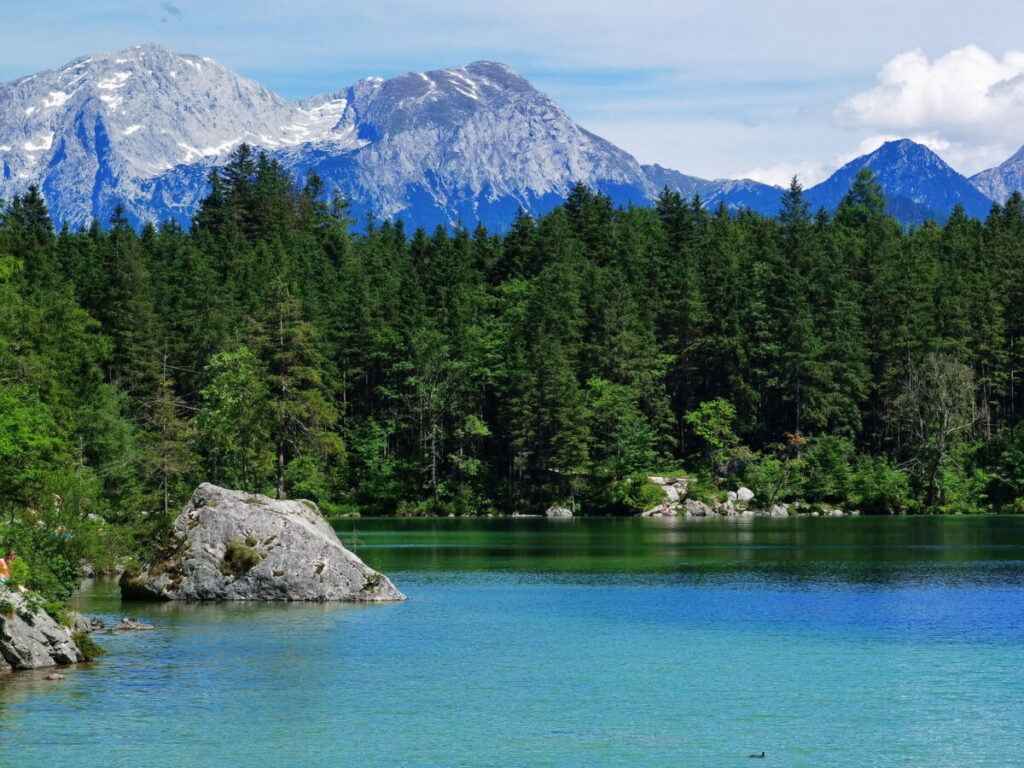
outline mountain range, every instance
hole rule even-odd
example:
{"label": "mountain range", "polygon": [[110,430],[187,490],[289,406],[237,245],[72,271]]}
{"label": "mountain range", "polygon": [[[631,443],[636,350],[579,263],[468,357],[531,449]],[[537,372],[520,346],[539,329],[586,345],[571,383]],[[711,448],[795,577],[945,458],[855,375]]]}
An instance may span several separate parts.
{"label": "mountain range", "polygon": [[[208,58],[174,52],[161,45],[142,45],[119,52],[81,57],[63,67],[0,84],[0,198],[9,198],[35,183],[42,189],[55,220],[79,227],[95,218],[105,221],[120,203],[134,222],[174,219],[185,225],[207,192],[207,173],[243,141],[267,152],[300,178],[315,168],[329,189],[350,199],[355,216],[401,217],[410,225],[428,227],[480,220],[492,229],[505,229],[519,208],[540,215],[564,200],[573,185],[580,182],[611,196],[616,203],[648,205],[665,186],[689,197],[697,193],[709,207],[749,208],[768,215],[777,212],[782,189],[748,179],[702,179],[657,165],[641,165],[632,155],[577,125],[558,104],[504,64],[479,60],[466,66],[383,79],[371,76],[339,91],[290,102]],[[886,192],[891,212],[906,223],[945,218],[956,203],[980,217],[1024,183],[1024,148],[1002,165],[966,179],[925,146],[902,139],[852,161],[806,194],[813,205],[834,209],[860,167],[871,166]]]}

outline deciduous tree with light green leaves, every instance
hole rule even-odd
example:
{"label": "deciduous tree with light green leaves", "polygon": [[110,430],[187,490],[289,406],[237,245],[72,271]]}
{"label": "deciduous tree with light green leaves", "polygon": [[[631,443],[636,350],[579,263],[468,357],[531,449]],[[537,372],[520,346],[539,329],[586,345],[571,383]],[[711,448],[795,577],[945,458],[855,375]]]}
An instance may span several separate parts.
{"label": "deciduous tree with light green leaves", "polygon": [[736,418],[736,408],[728,401],[722,398],[702,402],[696,409],[686,413],[684,417],[695,433],[703,442],[705,447],[704,451],[713,472],[727,457],[728,451],[738,445],[739,441],[734,431],[734,425]]}

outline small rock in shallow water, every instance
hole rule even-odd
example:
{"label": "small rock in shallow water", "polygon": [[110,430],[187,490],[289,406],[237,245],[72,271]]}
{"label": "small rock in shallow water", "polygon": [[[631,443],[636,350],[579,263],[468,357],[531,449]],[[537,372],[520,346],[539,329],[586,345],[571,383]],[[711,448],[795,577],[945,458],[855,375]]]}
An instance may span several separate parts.
{"label": "small rock in shallow water", "polygon": [[115,631],[147,631],[156,629],[153,625],[144,624],[136,618],[126,618],[122,618],[121,622],[112,629]]}
{"label": "small rock in shallow water", "polygon": [[67,679],[65,675],[57,673],[51,673],[46,675],[44,679],[50,681],[55,681]]}
{"label": "small rock in shallow water", "polygon": [[88,617],[76,612],[72,614],[73,624],[73,628],[75,632],[91,633],[101,630],[105,628],[105,623],[103,619],[96,617]]}

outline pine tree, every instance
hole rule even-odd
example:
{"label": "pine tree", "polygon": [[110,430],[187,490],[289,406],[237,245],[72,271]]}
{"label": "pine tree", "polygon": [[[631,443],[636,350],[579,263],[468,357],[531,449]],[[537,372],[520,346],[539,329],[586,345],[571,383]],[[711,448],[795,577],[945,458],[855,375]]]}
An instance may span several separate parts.
{"label": "pine tree", "polygon": [[172,508],[172,500],[177,504],[188,491],[185,480],[195,464],[191,446],[191,435],[189,429],[189,409],[184,400],[176,395],[164,358],[161,378],[152,398],[145,403],[143,409],[143,423],[147,432],[143,448],[149,482],[157,492],[164,517],[169,519]]}
{"label": "pine tree", "polygon": [[299,305],[282,279],[277,279],[272,286],[273,301],[259,324],[253,328],[254,346],[266,369],[270,431],[275,448],[275,490],[278,498],[284,498],[286,491],[285,478],[289,461],[308,453],[325,462],[344,454],[343,443],[332,430],[338,419],[337,411],[328,395],[322,369],[322,358],[316,348],[315,329],[302,318]]}

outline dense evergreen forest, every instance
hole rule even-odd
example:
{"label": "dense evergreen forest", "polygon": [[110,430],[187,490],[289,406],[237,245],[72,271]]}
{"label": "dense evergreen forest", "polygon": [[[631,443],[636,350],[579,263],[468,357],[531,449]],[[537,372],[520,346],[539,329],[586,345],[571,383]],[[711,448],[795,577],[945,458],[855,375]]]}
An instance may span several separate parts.
{"label": "dense evergreen forest", "polygon": [[521,214],[503,236],[481,228],[407,232],[400,222],[350,221],[343,201],[324,202],[323,183],[314,175],[299,184],[273,162],[243,146],[210,179],[210,192],[188,232],[173,223],[133,230],[121,214],[81,231],[55,230],[38,189],[8,202],[0,214],[0,475],[1,545],[17,544],[43,592],[66,592],[79,557],[101,560],[149,544],[200,481],[317,501],[331,514],[475,514],[541,511],[552,502],[572,503],[583,513],[633,514],[656,502],[642,475],[686,470],[700,476],[697,493],[712,496],[746,483],[764,498],[856,505],[865,512],[1018,511],[1024,501],[1024,200],[1017,194],[980,222],[955,209],[947,222],[905,230],[885,212],[884,196],[869,170],[862,171],[834,215],[810,210],[795,179],[776,218],[706,208],[666,190],[653,208],[615,209],[608,198],[577,186],[565,204],[539,220]]}

